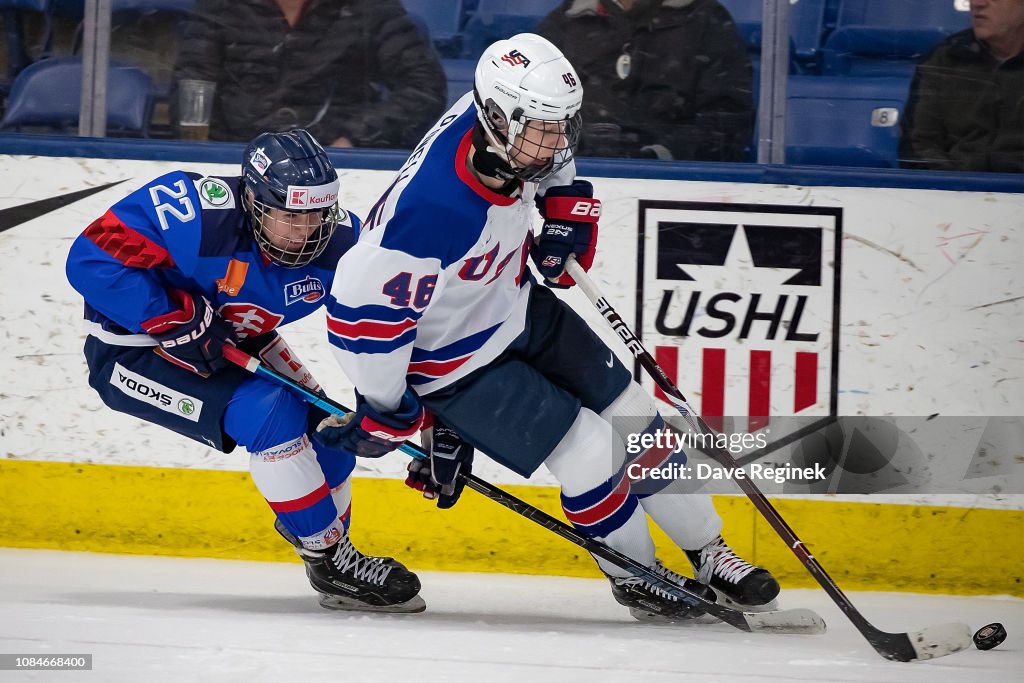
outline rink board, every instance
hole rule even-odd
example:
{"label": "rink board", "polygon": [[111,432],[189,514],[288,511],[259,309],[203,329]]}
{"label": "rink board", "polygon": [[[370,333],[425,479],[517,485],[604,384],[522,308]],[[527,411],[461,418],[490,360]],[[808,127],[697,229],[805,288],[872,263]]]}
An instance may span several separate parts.
{"label": "rink board", "polygon": [[[298,561],[290,549],[272,529],[273,515],[244,473],[237,472],[4,460],[0,462],[0,490],[4,491],[5,513],[0,519],[0,546],[229,559]],[[951,594],[1004,594],[1024,596],[1020,580],[1020,544],[1024,534],[1023,511],[806,500],[776,500],[776,507],[836,581],[850,590],[905,590]],[[438,511],[395,479],[361,478],[354,481],[353,536],[363,551],[396,557],[415,569],[598,577],[593,561],[575,546],[471,491],[450,511]],[[785,588],[814,586],[811,578],[745,498],[719,495],[714,502],[724,521],[730,543],[745,557],[771,568]],[[560,518],[557,488],[508,486],[510,492]],[[685,557],[655,528],[659,557],[674,567],[687,568]]]}
{"label": "rink board", "polygon": [[[732,182],[594,178],[604,205],[599,253],[592,274],[612,304],[654,350],[677,346],[680,354],[674,380],[702,412],[708,379],[692,356],[707,339],[671,335],[683,325],[686,298],[699,288],[703,307],[711,296],[763,292],[761,311],[788,293],[788,317],[802,291],[785,289],[759,266],[758,230],[781,227],[818,234],[817,283],[793,336],[816,334],[813,349],[782,338],[755,340],[783,364],[772,367],[770,407],[780,415],[793,407],[793,369],[784,363],[796,352],[813,352],[820,361],[806,413],[850,415],[1023,415],[1024,411],[1021,334],[1023,328],[1024,194],[858,187],[812,187]],[[80,299],[64,279],[64,261],[72,239],[110,205],[150,178],[177,168],[219,175],[236,175],[238,166],[171,162],[0,156],[2,230],[0,237],[0,317],[5,329],[6,360],[0,367],[0,490],[7,508],[0,522],[0,545],[192,556],[293,559],[271,530],[271,514],[244,472],[248,459],[242,451],[226,455],[104,408],[85,381]],[[960,505],[944,499],[871,497],[901,504],[859,503],[829,499],[778,501],[785,517],[842,585],[944,592],[1021,594],[1022,496],[980,496]],[[401,486],[403,459],[396,457],[358,463],[354,535],[367,550],[392,553],[419,568],[594,575],[592,563],[572,546],[472,493],[453,511],[440,513]],[[790,587],[810,584],[805,572],[744,498],[718,497],[729,541],[743,553],[772,567]],[[681,265],[694,281],[679,280],[660,237],[663,225],[678,226],[684,238],[732,229],[743,249],[730,251],[721,272]],[[352,387],[330,355],[320,314],[285,329],[284,334],[333,398],[350,402]],[[553,482],[545,471],[526,483],[482,457],[474,472],[561,517]],[[341,168],[341,204],[362,216],[392,180],[394,172]],[[728,413],[743,414],[749,392],[750,374],[731,368],[718,388]],[[563,294],[625,361],[631,361],[579,291]],[[750,337],[714,340],[715,351],[732,360],[753,349]],[[683,568],[686,562],[658,536],[664,559]],[[722,318],[693,321],[693,331],[724,325]],[[676,312],[659,320],[659,305],[672,295]],[[91,188],[99,191],[74,200],[64,196]],[[767,323],[754,328],[763,338]]]}

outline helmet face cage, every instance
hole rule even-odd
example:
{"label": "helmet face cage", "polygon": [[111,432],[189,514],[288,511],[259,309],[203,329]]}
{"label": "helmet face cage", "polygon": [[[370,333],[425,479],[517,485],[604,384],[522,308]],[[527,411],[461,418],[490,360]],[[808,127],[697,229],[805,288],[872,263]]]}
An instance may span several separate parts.
{"label": "helmet face cage", "polygon": [[257,244],[270,260],[284,267],[298,267],[306,265],[323,253],[328,246],[341,215],[338,204],[339,184],[338,176],[322,147],[306,130],[296,130],[282,133],[263,133],[250,143],[243,155],[242,201]]}
{"label": "helmet face cage", "polygon": [[513,112],[506,130],[495,130],[495,137],[504,143],[504,150],[514,174],[522,181],[538,182],[562,168],[572,160],[579,141],[582,125],[582,116],[578,111],[570,118],[558,121],[545,120],[527,117],[520,108]]}
{"label": "helmet face cage", "polygon": [[298,267],[306,265],[322,254],[327,247],[339,221],[340,213],[337,203],[325,209],[302,212],[295,212],[265,203],[246,193],[246,208],[250,218],[257,243],[262,251],[274,262],[285,267]]}

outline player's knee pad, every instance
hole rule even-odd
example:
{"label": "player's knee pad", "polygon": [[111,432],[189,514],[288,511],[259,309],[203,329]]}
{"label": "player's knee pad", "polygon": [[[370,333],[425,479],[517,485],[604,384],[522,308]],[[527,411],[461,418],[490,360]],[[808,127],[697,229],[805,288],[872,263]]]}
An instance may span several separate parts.
{"label": "player's knee pad", "polygon": [[617,434],[625,441],[630,435],[642,433],[650,428],[652,423],[659,417],[658,407],[654,399],[637,382],[630,382],[622,392],[599,414],[603,419],[611,423]]}
{"label": "player's knee pad", "polygon": [[544,462],[548,468],[559,482],[564,493],[572,496],[591,490],[614,475],[623,464],[624,446],[609,424],[592,411],[584,407],[580,409],[575,421]]}
{"label": "player's knee pad", "polygon": [[316,452],[318,461],[324,474],[329,487],[333,490],[339,486],[349,478],[355,467],[356,462],[354,454],[344,449],[332,447],[321,440],[318,433],[314,431],[311,435],[311,441]]}
{"label": "player's knee pad", "polygon": [[609,424],[589,409],[583,408],[568,432],[545,462],[562,486],[561,503],[567,518],[576,528],[590,536],[602,538],[614,534],[631,523],[638,508],[637,498],[630,493],[630,483],[625,477],[624,448]]}
{"label": "player's knee pad", "polygon": [[225,432],[251,453],[263,451],[291,441],[306,433],[308,405],[289,390],[256,377],[246,380],[237,387],[224,414],[223,427]]}

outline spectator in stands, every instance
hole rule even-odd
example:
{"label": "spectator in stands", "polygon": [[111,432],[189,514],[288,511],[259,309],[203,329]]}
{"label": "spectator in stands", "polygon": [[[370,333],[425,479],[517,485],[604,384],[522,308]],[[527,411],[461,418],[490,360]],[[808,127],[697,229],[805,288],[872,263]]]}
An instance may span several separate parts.
{"label": "spectator in stands", "polygon": [[244,141],[262,132],[305,128],[315,137],[338,147],[412,147],[443,112],[447,96],[446,80],[437,55],[420,34],[398,0],[208,0],[198,5],[199,15],[186,22],[174,78],[214,81],[217,85],[210,131],[210,139]]}
{"label": "spectator in stands", "polygon": [[726,161],[744,161],[752,141],[753,122],[752,63],[728,11],[716,0],[568,0],[544,19],[537,30],[559,47],[577,68],[585,90],[581,153],[595,156]]}
{"label": "spectator in stands", "polygon": [[1024,0],[970,0],[972,28],[953,35],[943,41],[917,67],[912,84],[903,122],[900,152],[902,166],[912,168],[971,171],[1024,172]]}

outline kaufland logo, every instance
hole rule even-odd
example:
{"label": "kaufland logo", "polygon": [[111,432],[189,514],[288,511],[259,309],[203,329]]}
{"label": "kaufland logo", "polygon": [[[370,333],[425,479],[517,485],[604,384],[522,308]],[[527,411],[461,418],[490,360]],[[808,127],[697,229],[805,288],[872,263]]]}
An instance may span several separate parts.
{"label": "kaufland logo", "polygon": [[286,197],[286,209],[307,209],[328,208],[337,202],[338,196],[338,182],[319,186],[309,187],[288,186]]}
{"label": "kaufland logo", "polygon": [[286,302],[286,306],[300,301],[304,301],[308,303],[314,303],[320,300],[325,294],[325,289],[322,281],[317,278],[308,276],[302,280],[285,285],[284,290]]}
{"label": "kaufland logo", "polygon": [[840,254],[842,215],[841,208],[695,202],[641,201],[639,208],[639,300],[637,326],[662,367],[692,401],[703,416],[750,416],[749,430],[764,428],[770,415],[836,415],[837,408]]}

